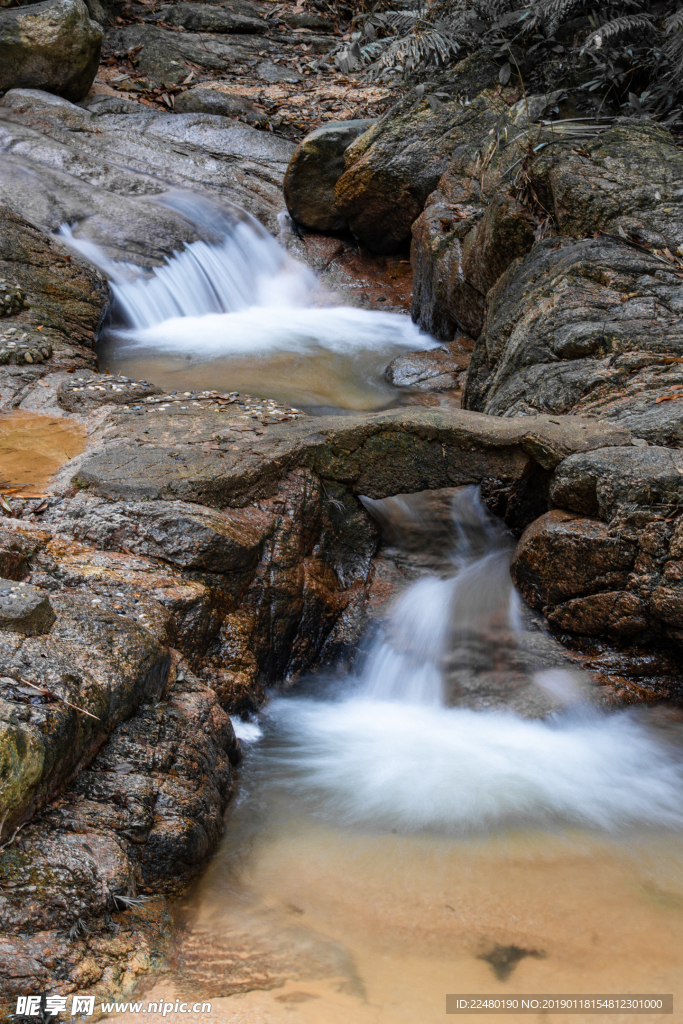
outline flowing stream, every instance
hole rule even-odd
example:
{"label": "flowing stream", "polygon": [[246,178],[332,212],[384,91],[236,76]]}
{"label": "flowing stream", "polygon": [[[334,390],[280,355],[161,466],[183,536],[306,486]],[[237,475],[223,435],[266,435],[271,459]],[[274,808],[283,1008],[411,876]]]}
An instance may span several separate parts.
{"label": "flowing stream", "polygon": [[[533,639],[543,634],[521,613],[507,570],[512,545],[503,528],[486,514],[473,487],[454,494],[452,545],[398,597],[354,674],[311,678],[295,692],[272,699],[257,722],[238,723],[247,754],[222,847],[206,874],[178,909],[179,946],[173,979],[157,984],[149,999],[194,993],[213,1000],[213,1018],[233,1022],[307,1021],[313,1024],[426,1024],[443,1017],[446,993],[681,993],[683,933],[683,758],[676,729],[636,713],[607,713],[597,706],[590,686],[568,668],[560,669]],[[413,530],[423,528],[426,548],[434,525],[421,512],[416,498],[365,501],[380,521],[396,523],[397,509]],[[528,686],[557,709],[541,718],[520,717],[505,706],[519,691],[521,670]],[[463,673],[487,681],[473,689],[462,685]],[[605,1020],[655,1021],[645,1013]],[[476,629],[482,641],[476,663],[471,658]]]}
{"label": "flowing stream", "polygon": [[339,297],[324,291],[314,273],[291,257],[255,219],[183,193],[166,194],[163,202],[192,223],[203,239],[192,243],[161,266],[145,271],[132,264],[113,263],[94,243],[81,238],[67,224],[60,231],[62,239],[101,269],[109,279],[113,297],[111,317],[100,348],[101,368],[145,379],[173,391],[224,389],[310,408],[364,410],[389,406],[403,395],[383,377],[387,364],[399,354],[434,347],[438,342],[418,329],[407,315],[366,310],[339,305]]}
{"label": "flowing stream", "polygon": [[[385,554],[408,580],[349,674],[316,675],[285,695],[274,694],[258,720],[236,723],[246,755],[221,848],[203,877],[177,906],[178,940],[174,970],[151,983],[147,999],[211,999],[213,1021],[249,1024],[297,1020],[316,1024],[426,1024],[443,1017],[446,993],[683,993],[683,784],[681,729],[664,711],[607,712],[587,679],[571,669],[558,646],[516,597],[508,569],[514,541],[487,513],[473,487],[442,494],[440,511],[423,496],[362,500],[385,532]],[[103,365],[170,386],[238,390],[312,407],[375,408],[396,400],[382,371],[396,353],[434,345],[405,317],[340,307],[321,294],[316,280],[248,217],[222,219],[204,204],[180,196],[168,201],[203,230],[205,236],[152,271],[114,263],[65,226],[62,237],[105,271],[111,281],[115,309],[103,348]],[[652,1022],[660,1017],[642,1013],[603,1019]],[[190,1022],[202,1016],[170,1013],[168,1020]]]}

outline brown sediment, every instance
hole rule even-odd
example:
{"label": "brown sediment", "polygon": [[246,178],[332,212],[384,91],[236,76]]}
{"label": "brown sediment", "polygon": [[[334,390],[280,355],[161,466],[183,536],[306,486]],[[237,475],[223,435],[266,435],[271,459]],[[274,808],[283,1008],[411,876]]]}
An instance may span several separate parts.
{"label": "brown sediment", "polygon": [[0,416],[0,487],[4,492],[26,497],[43,495],[48,489],[50,478],[67,461],[84,451],[86,444],[86,431],[84,427],[70,419],[16,412]]}
{"label": "brown sediment", "polygon": [[[634,991],[634,977],[648,991],[676,991],[681,974],[675,951],[681,938],[680,847],[674,839],[623,844],[577,832],[572,835],[520,834],[454,842],[432,837],[354,835],[289,822],[290,832],[281,831],[254,849],[238,880],[232,877],[226,857],[219,857],[186,904],[173,969],[140,998],[147,1000],[205,999],[212,1004],[211,1021],[250,1024],[291,1020],[293,1002],[300,1020],[312,1024],[398,1024],[407,1019],[424,1024],[442,1015],[445,993],[588,992]],[[514,949],[527,955],[516,957],[506,981],[497,976],[491,960]],[[207,1018],[196,1012],[174,1018],[193,1024]],[[648,1024],[657,1018],[644,1012],[628,1019]],[[126,1013],[122,1024],[145,1021],[141,1014]],[[513,1024],[529,1019],[512,1013],[505,1018]],[[577,1013],[577,1022],[592,1019]]]}

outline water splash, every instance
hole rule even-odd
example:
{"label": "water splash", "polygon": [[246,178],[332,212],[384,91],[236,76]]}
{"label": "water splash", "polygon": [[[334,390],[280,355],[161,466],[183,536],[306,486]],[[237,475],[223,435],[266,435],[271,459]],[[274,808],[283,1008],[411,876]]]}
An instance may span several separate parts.
{"label": "water splash", "polygon": [[[541,633],[529,633],[508,573],[513,540],[485,510],[474,488],[463,488],[453,501],[453,539],[443,575],[418,579],[397,599],[359,674],[338,699],[287,698],[273,701],[264,716],[265,736],[257,764],[261,782],[333,823],[408,832],[429,830],[457,834],[510,825],[528,827],[570,825],[617,832],[637,826],[683,830],[683,807],[680,800],[683,770],[680,756],[631,713],[605,714],[589,704],[575,674],[552,662]],[[510,677],[514,699],[518,679],[556,710],[544,719],[520,717],[504,707]],[[413,512],[407,499],[365,500],[365,506],[385,522]],[[497,703],[496,711],[446,705],[463,694]]]}
{"label": "water splash", "polygon": [[[439,344],[415,325],[407,315],[340,306],[338,297],[325,292],[314,272],[292,258],[260,224],[242,211],[229,215],[206,200],[180,194],[163,197],[165,202],[193,224],[201,239],[191,243],[160,266],[146,271],[132,264],[112,262],[94,243],[80,238],[68,224],[60,228],[59,237],[103,271],[110,281],[113,299],[110,325],[103,352],[105,363],[168,387],[192,384],[207,387],[206,374],[213,375],[210,386],[263,393],[293,403],[336,405],[353,408],[385,406],[393,391],[382,375],[387,364],[405,350],[425,350]],[[344,383],[362,393],[343,400]],[[261,365],[244,367],[244,357],[256,357]],[[287,389],[287,378],[301,377]],[[289,354],[289,362],[283,364],[280,354]]]}
{"label": "water splash", "polygon": [[635,826],[683,829],[683,810],[680,799],[683,771],[680,761],[629,714],[572,716],[545,721],[523,719],[511,714],[383,701],[359,694],[338,702],[278,699],[270,706],[265,720],[271,739],[260,755],[260,775],[288,793],[288,799],[308,806],[318,815],[335,823],[409,832],[429,830],[463,835],[483,828],[573,825],[616,832]]}

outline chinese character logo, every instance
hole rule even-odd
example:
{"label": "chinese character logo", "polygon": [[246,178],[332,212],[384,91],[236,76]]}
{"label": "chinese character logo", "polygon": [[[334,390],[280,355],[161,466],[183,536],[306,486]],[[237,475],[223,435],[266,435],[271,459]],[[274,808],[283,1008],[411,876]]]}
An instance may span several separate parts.
{"label": "chinese character logo", "polygon": [[71,1015],[82,1014],[89,1016],[94,1013],[95,996],[74,996],[72,1000],[72,1006]]}

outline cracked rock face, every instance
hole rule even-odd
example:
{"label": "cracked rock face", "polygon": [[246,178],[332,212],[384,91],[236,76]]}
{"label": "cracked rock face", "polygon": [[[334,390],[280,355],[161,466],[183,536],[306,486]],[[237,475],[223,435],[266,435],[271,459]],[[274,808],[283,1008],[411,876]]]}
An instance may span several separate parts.
{"label": "cracked rock face", "polygon": [[[462,62],[448,74],[444,86],[451,95],[435,112],[425,99],[412,92],[393,107],[344,152],[346,170],[335,186],[335,205],[348,222],[350,229],[371,251],[386,254],[395,252],[410,236],[411,225],[421,212],[427,199],[448,167],[453,151],[465,142],[484,134],[504,116],[507,108],[503,101],[483,93],[498,78],[496,66],[481,56],[474,56]],[[464,102],[465,93],[474,101],[466,106]]]}
{"label": "cracked rock face", "polygon": [[6,630],[28,636],[40,635],[49,631],[55,620],[55,615],[47,595],[38,588],[0,577],[0,630]]}
{"label": "cracked rock face", "polygon": [[683,355],[683,288],[676,271],[649,254],[632,249],[620,240],[604,239],[571,240],[557,238],[538,243],[527,257],[511,266],[487,296],[486,324],[472,356],[464,398],[464,406],[494,415],[515,416],[539,412],[588,414],[621,422],[637,436],[654,443],[675,444],[682,440],[678,393],[683,390],[683,376],[679,362]]}
{"label": "cracked rock face", "polygon": [[625,458],[622,450],[607,447],[599,452],[571,456],[557,468],[550,482],[550,499],[562,508],[541,517],[523,533],[512,566],[513,577],[528,603],[542,612],[555,629],[564,633],[658,644],[662,641],[679,645],[683,639],[680,616],[683,609],[683,573],[680,512],[683,460],[679,451],[658,447],[631,449]]}
{"label": "cracked rock face", "polygon": [[288,210],[295,222],[314,232],[339,232],[348,228],[348,222],[335,203],[335,187],[344,170],[344,155],[349,146],[375,123],[371,118],[341,122],[331,122],[309,133],[298,146],[290,161],[284,183],[284,195]]}
{"label": "cracked rock face", "polygon": [[108,303],[108,287],[104,278],[90,263],[70,253],[30,223],[6,207],[0,205],[0,278],[17,282],[23,298],[0,323],[0,363],[16,365],[9,373],[18,374],[25,365],[49,363],[53,369],[94,363],[93,347],[96,334]]}

